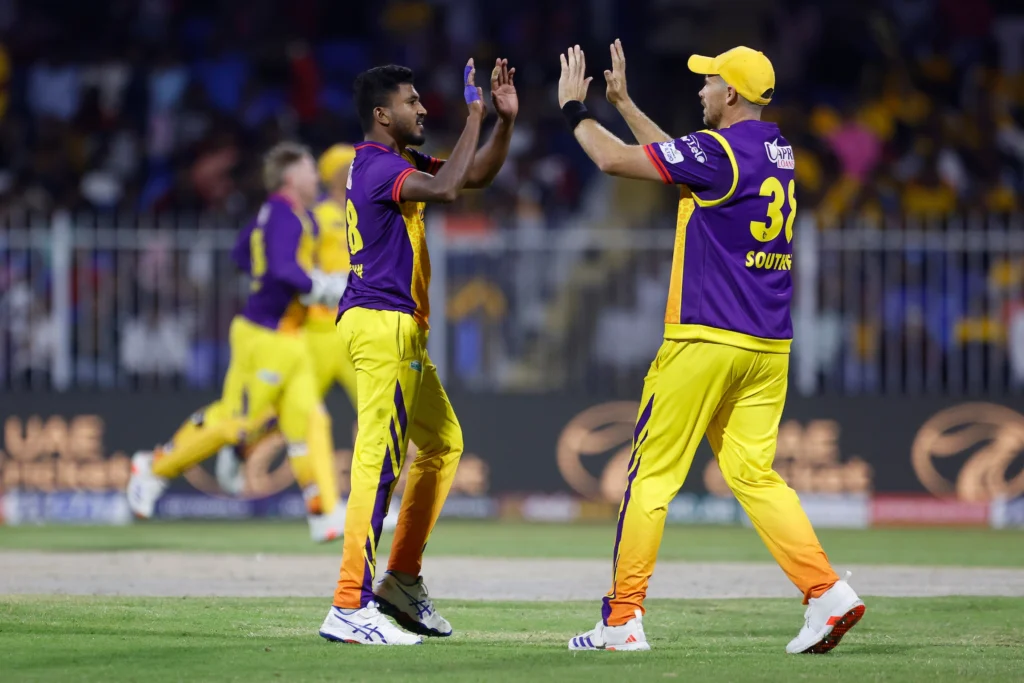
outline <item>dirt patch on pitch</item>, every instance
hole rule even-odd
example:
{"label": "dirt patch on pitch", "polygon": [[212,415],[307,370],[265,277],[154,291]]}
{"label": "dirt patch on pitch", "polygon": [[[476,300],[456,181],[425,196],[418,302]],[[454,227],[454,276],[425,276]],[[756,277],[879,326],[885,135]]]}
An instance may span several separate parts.
{"label": "dirt patch on pitch", "polygon": [[[331,596],[338,571],[338,559],[330,556],[233,555],[161,552],[57,553],[27,552],[0,552],[0,594],[52,594],[141,596],[326,597]],[[464,558],[441,557],[426,559],[424,571],[434,597],[471,600],[592,600],[602,595],[608,588],[611,569],[607,561]],[[1024,596],[1024,570],[941,567],[848,566],[855,573],[851,582],[862,595],[926,597],[951,595]],[[663,562],[659,564],[648,594],[653,598],[793,597],[798,594],[777,566],[771,564]]]}

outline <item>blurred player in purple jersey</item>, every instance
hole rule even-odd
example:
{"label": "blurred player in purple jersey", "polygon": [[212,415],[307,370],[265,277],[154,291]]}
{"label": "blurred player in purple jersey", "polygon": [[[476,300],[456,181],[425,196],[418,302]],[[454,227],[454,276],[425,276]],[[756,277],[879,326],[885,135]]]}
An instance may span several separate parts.
{"label": "blurred player in purple jersey", "polygon": [[317,519],[330,520],[338,501],[330,420],[321,400],[304,330],[310,306],[339,301],[345,281],[322,273],[316,267],[317,226],[311,210],[316,201],[318,189],[316,167],[307,148],[293,143],[280,143],[267,153],[263,169],[269,195],[253,225],[243,231],[232,254],[238,266],[252,276],[251,292],[241,313],[232,320],[229,338],[231,356],[221,399],[190,417],[163,447],[135,454],[126,496],[136,517],[151,518],[156,503],[171,480],[203,460],[225,444],[242,442],[276,424],[287,442],[289,462],[309,507],[311,528],[317,529]]}
{"label": "blurred player in purple jersey", "polygon": [[[464,187],[485,187],[497,174],[506,158],[518,105],[513,76],[504,59],[497,60],[491,74],[491,98],[498,117],[489,140],[478,150],[477,146],[485,109],[471,58],[462,73],[469,117],[448,161],[443,162],[411,148],[423,143],[426,111],[414,86],[412,70],[398,66],[377,67],[361,74],[355,82],[355,102],[366,138],[357,147],[347,184],[346,225],[352,271],[338,310],[339,344],[349,351],[356,371],[358,430],[353,457],[340,575],[332,606],[320,630],[321,636],[332,641],[379,645],[407,645],[421,642],[419,635],[448,636],[453,628],[436,611],[420,575],[423,551],[450,488],[463,450],[462,430],[427,352],[430,266],[425,237],[424,209],[427,202],[453,202]],[[375,581],[377,544],[410,437],[418,447],[418,455],[410,467],[386,574]],[[390,615],[416,636],[395,627],[382,613]]]}
{"label": "blurred player in purple jersey", "polygon": [[700,440],[706,435],[726,481],[779,565],[805,597],[805,625],[787,647],[788,653],[827,652],[863,616],[865,606],[851,587],[834,572],[795,493],[772,468],[779,424],[785,401],[792,330],[790,315],[793,224],[796,210],[793,150],[776,125],[759,120],[774,93],[774,70],[765,54],[740,46],[713,58],[693,55],[687,66],[706,79],[699,95],[708,129],[673,140],[631,103],[626,90],[624,53],[618,40],[611,47],[612,69],[605,72],[608,100],[620,111],[640,145],[627,145],[593,120],[583,104],[589,83],[583,53],[577,45],[560,57],[559,105],[583,149],[605,174],[681,185],[681,190],[663,344],[645,379],[614,544],[612,588],[603,601],[602,619],[594,629],[571,639],[569,650],[649,650],[642,624],[643,602],[661,541],[668,506],[684,482]]}

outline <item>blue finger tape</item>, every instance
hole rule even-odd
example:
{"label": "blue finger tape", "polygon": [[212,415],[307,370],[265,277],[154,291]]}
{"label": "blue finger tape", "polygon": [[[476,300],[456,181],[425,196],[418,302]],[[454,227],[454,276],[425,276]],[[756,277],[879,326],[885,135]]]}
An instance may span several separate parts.
{"label": "blue finger tape", "polygon": [[473,67],[467,65],[464,70],[464,97],[467,104],[480,100],[480,94],[477,87],[468,83],[469,77]]}

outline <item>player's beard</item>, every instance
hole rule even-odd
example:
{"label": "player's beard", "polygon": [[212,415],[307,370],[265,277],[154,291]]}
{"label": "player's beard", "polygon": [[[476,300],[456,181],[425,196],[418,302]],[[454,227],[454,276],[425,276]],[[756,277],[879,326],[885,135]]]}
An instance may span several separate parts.
{"label": "player's beard", "polygon": [[714,113],[710,107],[705,106],[703,114],[703,122],[709,129],[717,129],[718,125],[720,122],[721,118]]}
{"label": "player's beard", "polygon": [[403,126],[401,131],[402,145],[418,146],[425,143],[425,135],[418,130],[418,125],[414,122],[407,127]]}

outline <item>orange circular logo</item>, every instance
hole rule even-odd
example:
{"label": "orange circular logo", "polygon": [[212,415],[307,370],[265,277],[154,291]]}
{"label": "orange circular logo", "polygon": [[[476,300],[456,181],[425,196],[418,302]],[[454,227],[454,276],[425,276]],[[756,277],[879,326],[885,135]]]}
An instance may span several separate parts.
{"label": "orange circular logo", "polygon": [[[986,403],[968,403],[943,410],[927,421],[919,430],[912,447],[911,460],[917,476],[926,489],[937,496],[955,495],[961,500],[975,502],[987,502],[1000,497],[1013,497],[1024,493],[1024,471],[1020,466],[1024,459],[1024,415],[1004,406]],[[955,477],[947,478],[936,465],[937,461],[953,458],[965,458]]]}
{"label": "orange circular logo", "polygon": [[[634,424],[637,418],[638,404],[634,402],[611,402],[592,407],[584,411],[571,420],[562,431],[557,446],[557,464],[564,479],[576,492],[588,499],[596,501],[619,502],[626,487],[626,471],[631,451]],[[596,460],[601,457],[607,458],[599,476],[595,475],[584,464],[584,459],[591,458]]]}

